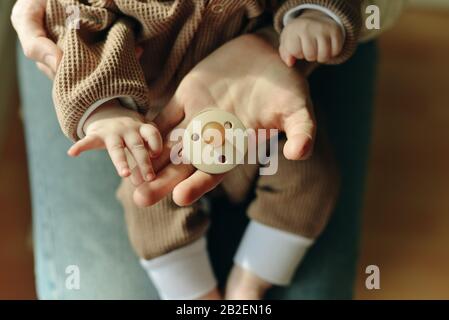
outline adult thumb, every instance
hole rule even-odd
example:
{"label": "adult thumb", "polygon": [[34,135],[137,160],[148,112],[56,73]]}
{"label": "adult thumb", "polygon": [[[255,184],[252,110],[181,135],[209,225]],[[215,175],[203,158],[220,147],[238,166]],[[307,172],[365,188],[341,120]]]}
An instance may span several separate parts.
{"label": "adult thumb", "polygon": [[316,126],[313,115],[308,109],[304,108],[288,115],[283,118],[282,129],[286,134],[287,138],[287,141],[284,146],[283,151],[285,157],[290,160],[305,160],[312,154],[316,128]]}

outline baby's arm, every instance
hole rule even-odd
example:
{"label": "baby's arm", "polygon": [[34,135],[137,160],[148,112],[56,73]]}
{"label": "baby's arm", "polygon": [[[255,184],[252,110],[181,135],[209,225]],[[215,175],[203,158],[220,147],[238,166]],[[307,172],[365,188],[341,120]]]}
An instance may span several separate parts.
{"label": "baby's arm", "polygon": [[364,0],[285,0],[287,1],[278,1],[282,4],[276,9],[274,17],[274,26],[280,35],[280,46],[279,50],[283,61],[289,66],[293,66],[297,59],[302,59],[312,63],[341,64],[351,57],[357,48],[362,28],[362,4]]}
{"label": "baby's arm", "polygon": [[138,21],[131,19],[121,12],[114,1],[49,0],[45,19],[48,34],[64,51],[63,56],[55,77],[53,92],[53,97],[59,121],[63,132],[71,139],[76,141],[84,137],[83,129],[86,119],[102,105],[105,101],[118,99],[122,105],[144,114],[149,108],[149,92],[142,68],[136,54],[137,40],[136,30]]}
{"label": "baby's arm", "polygon": [[112,100],[97,108],[88,118],[84,124],[85,137],[78,141],[69,149],[68,154],[75,157],[86,151],[96,149],[107,149],[111,159],[118,173],[122,177],[128,177],[131,173],[125,152],[125,147],[129,150],[136,162],[145,181],[150,181],[155,178],[155,174],[150,159],[158,156],[162,150],[162,139],[160,133],[154,124],[148,124],[144,122],[143,116],[136,112],[125,108],[116,100]]}
{"label": "baby's arm", "polygon": [[343,48],[344,38],[344,34],[343,30],[337,22],[325,13],[315,10],[306,10],[298,17],[289,22],[284,28],[281,35],[279,51],[282,59],[288,66],[293,66],[297,59],[302,60],[304,59],[310,62],[328,63],[333,58],[338,56]]}
{"label": "baby's arm", "polygon": [[78,141],[69,151],[69,155],[74,156],[91,149],[106,148],[120,176],[127,177],[131,172],[125,153],[125,147],[129,150],[138,166],[144,180],[150,180],[155,176],[149,157],[154,157],[160,152],[161,144],[160,134],[154,126],[143,122],[143,118],[138,112],[144,113],[148,108],[148,89],[139,60],[139,50],[136,45],[135,22],[122,13],[114,1],[47,0],[46,24],[49,36],[56,41],[64,51],[63,57],[55,77],[53,96],[59,121],[65,134],[73,140]]}

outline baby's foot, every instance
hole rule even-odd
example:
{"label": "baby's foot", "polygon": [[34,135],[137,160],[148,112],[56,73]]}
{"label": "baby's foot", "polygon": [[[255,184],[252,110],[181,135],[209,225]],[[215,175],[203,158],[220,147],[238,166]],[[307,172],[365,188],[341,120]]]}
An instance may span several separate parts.
{"label": "baby's foot", "polygon": [[264,297],[266,292],[272,285],[259,277],[253,273],[240,267],[241,266],[234,265],[230,275],[227,282],[225,298],[227,300],[260,300]]}

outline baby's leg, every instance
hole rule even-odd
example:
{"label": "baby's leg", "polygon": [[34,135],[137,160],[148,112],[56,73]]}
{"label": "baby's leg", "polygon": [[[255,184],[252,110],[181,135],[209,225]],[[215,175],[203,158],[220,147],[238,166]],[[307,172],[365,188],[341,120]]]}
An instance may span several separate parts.
{"label": "baby's leg", "polygon": [[278,172],[274,175],[261,175],[258,179],[256,185],[256,197],[248,208],[248,214],[251,220],[248,226],[234,260],[235,265],[228,280],[226,291],[226,299],[261,299],[269,288],[273,285],[288,285],[307,250],[326,225],[338,194],[338,176],[335,163],[328,145],[321,134],[317,137],[315,149],[312,157],[305,161],[289,161],[283,157],[282,150],[285,140],[280,141],[278,151],[279,159]]}
{"label": "baby's leg", "polygon": [[131,244],[139,257],[142,265],[158,291],[161,299],[220,299],[216,281],[208,256],[205,234],[209,224],[209,218],[197,205],[188,207],[178,207],[172,200],[171,196],[167,197],[155,205],[147,208],[139,208],[134,204],[132,196],[134,188],[127,178],[122,183],[116,195],[123,205]]}

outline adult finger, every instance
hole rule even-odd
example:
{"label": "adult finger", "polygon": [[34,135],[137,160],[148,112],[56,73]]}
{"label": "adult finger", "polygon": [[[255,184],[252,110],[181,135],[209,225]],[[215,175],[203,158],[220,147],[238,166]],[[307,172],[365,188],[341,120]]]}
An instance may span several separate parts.
{"label": "adult finger", "polygon": [[45,65],[46,67],[50,69],[53,74],[55,74],[60,61],[62,56],[62,51],[50,40],[44,37],[28,38],[30,37],[26,36],[26,40],[23,36],[21,41],[24,53],[27,58]]}
{"label": "adult finger", "polygon": [[[177,121],[173,121],[173,123],[177,123],[176,127],[167,127],[168,133],[163,133],[165,137],[164,141],[163,149],[159,156],[153,160],[153,165],[156,172],[157,172],[167,165],[171,160],[172,164],[174,159],[178,160],[180,152],[182,152],[182,141],[185,131],[184,129],[186,128],[190,120],[183,117],[180,123]],[[159,124],[157,128],[160,128]]]}
{"label": "adult finger", "polygon": [[47,35],[44,28],[44,20],[46,1],[42,0],[31,1],[27,0],[18,0],[13,9],[11,16],[12,23],[17,33],[25,55],[29,58],[37,62],[44,64],[55,73],[59,61],[62,56],[62,52],[53,41],[47,38]]}
{"label": "adult finger", "polygon": [[173,200],[177,205],[182,206],[186,206],[190,205],[199,199],[205,194],[217,187],[223,180],[225,176],[224,174],[217,175],[213,175],[200,171],[196,171],[189,177],[181,182],[174,188],[173,193]]}
{"label": "adult finger", "polygon": [[303,107],[299,110],[289,114],[282,119],[281,129],[286,133],[287,141],[283,150],[284,155],[287,159],[294,160],[303,160],[308,158],[312,151],[316,128],[313,116],[308,109]]}
{"label": "adult finger", "polygon": [[185,116],[184,109],[183,105],[179,99],[176,94],[172,98],[159,114],[154,121],[154,122],[159,129],[162,135],[165,136],[183,120]]}
{"label": "adult finger", "polygon": [[36,64],[37,68],[47,76],[50,80],[54,80],[55,74],[51,69],[44,64],[39,62],[36,62]]}
{"label": "adult finger", "polygon": [[[153,167],[156,172],[158,172],[171,162],[173,156],[175,151],[174,147],[179,143],[180,147],[179,152],[182,148],[182,146],[181,142],[168,141],[164,144],[162,152],[160,154],[157,158],[153,159]],[[179,157],[179,153],[178,151],[178,155]]]}
{"label": "adult finger", "polygon": [[136,187],[140,185],[145,182],[145,181],[142,176],[140,169],[137,166],[132,169],[131,170],[130,180],[132,184]]}
{"label": "adult finger", "polygon": [[164,198],[182,181],[188,178],[195,170],[193,166],[185,164],[173,165],[175,164],[170,164],[163,169],[158,175],[157,179],[150,182],[146,182],[137,187],[134,193],[134,200],[137,205],[143,207],[151,206]]}

